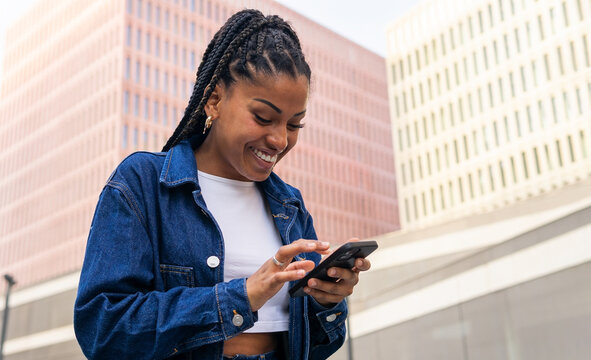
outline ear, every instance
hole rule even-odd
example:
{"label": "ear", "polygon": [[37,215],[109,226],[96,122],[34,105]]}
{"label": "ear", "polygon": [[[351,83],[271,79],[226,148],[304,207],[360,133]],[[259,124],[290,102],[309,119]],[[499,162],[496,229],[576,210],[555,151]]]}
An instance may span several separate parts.
{"label": "ear", "polygon": [[213,91],[207,101],[204,107],[205,112],[207,116],[212,116],[214,119],[219,117],[219,106],[223,96],[223,88],[218,84]]}

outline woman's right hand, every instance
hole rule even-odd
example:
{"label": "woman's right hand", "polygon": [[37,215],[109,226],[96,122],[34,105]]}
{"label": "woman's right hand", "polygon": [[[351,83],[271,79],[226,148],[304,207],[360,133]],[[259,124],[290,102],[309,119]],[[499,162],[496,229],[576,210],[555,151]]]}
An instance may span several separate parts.
{"label": "woman's right hand", "polygon": [[300,239],[290,244],[280,247],[275,255],[275,259],[284,265],[279,265],[274,262],[272,258],[268,260],[251,276],[246,281],[246,288],[252,311],[257,311],[272,297],[281,289],[285,282],[298,280],[304,277],[306,273],[310,271],[315,267],[315,263],[310,260],[305,260],[292,262],[293,257],[301,253],[312,252],[316,252],[320,254],[325,254],[329,252],[329,243],[315,240],[308,240]]}

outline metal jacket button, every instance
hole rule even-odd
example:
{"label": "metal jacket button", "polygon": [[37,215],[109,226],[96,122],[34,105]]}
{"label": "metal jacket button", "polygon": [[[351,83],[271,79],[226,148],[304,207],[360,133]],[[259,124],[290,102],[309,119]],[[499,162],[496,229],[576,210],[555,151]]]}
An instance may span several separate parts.
{"label": "metal jacket button", "polygon": [[207,258],[207,265],[211,268],[216,268],[220,263],[220,259],[216,256],[211,256]]}
{"label": "metal jacket button", "polygon": [[326,321],[329,322],[333,322],[335,319],[336,321],[337,315],[335,314],[331,314],[326,317]]}

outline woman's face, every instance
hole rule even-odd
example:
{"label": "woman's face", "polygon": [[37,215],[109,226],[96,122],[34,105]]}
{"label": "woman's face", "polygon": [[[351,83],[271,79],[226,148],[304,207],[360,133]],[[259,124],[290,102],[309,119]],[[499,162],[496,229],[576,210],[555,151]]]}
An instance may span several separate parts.
{"label": "woman's face", "polygon": [[263,181],[269,176],[275,164],[295,146],[306,110],[309,88],[309,81],[305,76],[291,77],[287,75],[268,76],[259,74],[253,81],[239,79],[228,88],[218,84],[205,108],[207,115],[213,115],[213,123],[209,133],[204,142],[195,152],[199,170],[215,175],[231,179],[246,181]]}

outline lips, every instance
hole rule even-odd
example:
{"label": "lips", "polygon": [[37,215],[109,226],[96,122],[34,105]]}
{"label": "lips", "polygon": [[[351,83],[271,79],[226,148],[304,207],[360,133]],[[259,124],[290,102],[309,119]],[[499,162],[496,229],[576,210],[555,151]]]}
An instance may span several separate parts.
{"label": "lips", "polygon": [[253,153],[260,159],[268,163],[275,163],[277,160],[277,154],[273,155],[273,156],[266,154],[258,149],[252,148]]}

